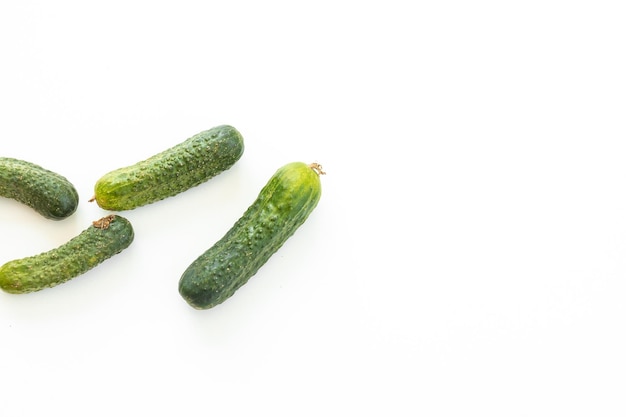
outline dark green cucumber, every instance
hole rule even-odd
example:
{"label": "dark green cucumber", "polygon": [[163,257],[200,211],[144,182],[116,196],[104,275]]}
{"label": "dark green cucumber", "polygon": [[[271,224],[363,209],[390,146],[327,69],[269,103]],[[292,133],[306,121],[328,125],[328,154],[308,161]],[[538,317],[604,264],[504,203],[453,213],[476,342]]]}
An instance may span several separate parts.
{"label": "dark green cucumber", "polygon": [[296,162],[280,167],[263,188],[255,201],[224,236],[190,265],[179,280],[179,293],[195,309],[208,309],[221,303],[233,295],[236,290],[246,283],[305,221],[318,203],[321,196],[321,183],[319,177],[323,172],[320,165]]}
{"label": "dark green cucumber", "polygon": [[96,221],[84,231],[61,246],[52,250],[33,256],[10,261],[0,267],[0,288],[9,293],[19,294],[32,292],[55,286],[65,282],[84,273],[128,247],[134,239],[134,232],[130,222],[121,216],[109,215]]}
{"label": "dark green cucumber", "polygon": [[120,168],[106,174],[96,182],[94,199],[101,208],[116,211],[129,210],[173,196],[200,184],[228,169],[242,156],[244,148],[243,137],[234,127],[223,125],[199,133],[177,145],[131,166]]}
{"label": "dark green cucumber", "polygon": [[51,219],[58,220],[65,219],[76,211],[79,199],[76,189],[66,178],[31,162],[12,158],[0,157],[0,196],[14,199],[32,208],[45,217]]}

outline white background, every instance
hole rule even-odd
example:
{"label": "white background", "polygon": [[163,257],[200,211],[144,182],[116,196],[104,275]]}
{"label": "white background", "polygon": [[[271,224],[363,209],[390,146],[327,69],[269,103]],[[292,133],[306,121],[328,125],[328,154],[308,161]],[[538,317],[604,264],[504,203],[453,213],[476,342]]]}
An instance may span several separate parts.
{"label": "white background", "polygon": [[[77,213],[56,223],[9,199],[0,199],[0,263],[57,248],[107,212],[88,202],[96,180],[107,171],[142,160],[218,124],[233,124],[245,138],[246,152],[233,168],[182,195],[122,214],[134,224],[136,238],[130,248],[67,284],[26,295],[0,294],[0,416],[236,415],[319,416],[373,415],[388,416],[626,416],[626,118],[626,18],[621,1],[341,1],[119,1],[60,1],[3,2],[0,8],[0,155],[29,160],[68,177],[81,195]],[[196,311],[177,294],[178,279],[187,266],[231,227],[277,168],[290,161],[321,162],[325,169],[322,200],[304,225],[234,297],[212,310]]]}

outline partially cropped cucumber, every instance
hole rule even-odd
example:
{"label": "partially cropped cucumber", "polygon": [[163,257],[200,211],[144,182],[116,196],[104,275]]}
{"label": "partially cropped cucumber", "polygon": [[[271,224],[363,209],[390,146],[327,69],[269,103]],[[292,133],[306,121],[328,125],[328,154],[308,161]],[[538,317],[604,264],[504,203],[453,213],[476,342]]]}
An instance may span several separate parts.
{"label": "partially cropped cucumber", "polygon": [[202,183],[231,167],[243,155],[244,145],[242,135],[233,126],[223,125],[199,133],[177,145],[131,166],[120,168],[106,174],[96,182],[94,199],[101,208],[114,211],[129,210],[173,196]]}
{"label": "partially cropped cucumber", "polygon": [[319,175],[323,173],[320,165],[295,162],[283,166],[274,174],[263,188],[255,201],[224,236],[190,265],[179,280],[179,293],[195,309],[208,309],[221,303],[233,295],[235,291],[249,280],[305,221],[317,205],[321,196],[321,184]]}
{"label": "partially cropped cucumber", "polygon": [[45,217],[51,219],[58,220],[65,219],[76,211],[79,199],[76,189],[66,178],[31,162],[7,157],[0,157],[0,196],[14,199],[32,208]]}
{"label": "partially cropped cucumber", "polygon": [[84,231],[61,246],[52,250],[33,256],[15,260],[6,263],[0,267],[0,288],[9,293],[19,294],[32,292],[55,286],[65,282],[86,272],[129,246],[135,237],[130,221],[120,216],[110,215],[96,221]]}

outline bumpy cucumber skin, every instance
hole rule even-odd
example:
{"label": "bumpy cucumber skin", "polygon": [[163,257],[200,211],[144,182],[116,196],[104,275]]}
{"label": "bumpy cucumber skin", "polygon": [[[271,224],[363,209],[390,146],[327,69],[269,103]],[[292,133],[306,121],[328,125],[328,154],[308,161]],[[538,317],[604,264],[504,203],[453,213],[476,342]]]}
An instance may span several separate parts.
{"label": "bumpy cucumber skin", "polygon": [[134,239],[134,233],[131,223],[126,219],[117,215],[110,215],[103,219],[108,227],[97,226],[98,222],[96,222],[78,235],[59,247],[37,255],[7,262],[0,267],[0,288],[6,292],[16,294],[30,293],[61,284],[84,273],[128,247]]}
{"label": "bumpy cucumber skin", "polygon": [[233,126],[222,125],[199,133],[179,144],[138,163],[109,172],[97,181],[95,187],[95,200],[100,207],[107,210],[118,211],[129,210],[173,196],[200,184],[228,169],[243,155],[244,143],[241,135]]}
{"label": "bumpy cucumber skin", "polygon": [[270,179],[251,206],[223,237],[193,262],[182,275],[179,281],[179,293],[194,309],[209,309],[223,302],[230,297],[251,278],[305,221],[317,205],[321,196],[321,184],[318,173],[307,164],[300,162],[294,162],[281,167]]}
{"label": "bumpy cucumber skin", "polygon": [[0,157],[0,196],[14,199],[32,208],[45,217],[54,220],[61,220],[67,218],[76,211],[79,199],[76,189],[66,178],[56,173],[30,162],[13,158]]}

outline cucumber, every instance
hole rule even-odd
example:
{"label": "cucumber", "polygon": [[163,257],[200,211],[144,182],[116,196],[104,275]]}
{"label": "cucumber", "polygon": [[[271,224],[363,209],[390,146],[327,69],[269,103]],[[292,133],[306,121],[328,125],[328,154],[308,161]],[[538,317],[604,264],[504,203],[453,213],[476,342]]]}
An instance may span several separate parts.
{"label": "cucumber", "polygon": [[173,196],[202,183],[231,167],[243,155],[244,145],[242,135],[233,126],[223,125],[199,133],[171,148],[133,165],[117,169],[102,176],[95,184],[95,195],[90,201],[95,200],[101,208],[113,211],[129,210]]}
{"label": "cucumber", "polygon": [[115,215],[109,215],[96,221],[80,234],[58,248],[37,255],[10,261],[0,267],[0,288],[8,293],[19,294],[37,291],[63,283],[88,271],[107,259],[127,248],[132,242],[134,238],[134,233],[131,223],[125,218]]}
{"label": "cucumber", "polygon": [[189,265],[179,280],[179,293],[190,306],[197,309],[209,309],[223,302],[230,297],[251,278],[305,221],[317,205],[321,196],[321,184],[319,175],[324,173],[319,164],[307,164],[300,162],[293,162],[279,168],[262,189],[254,202],[225,235],[210,248]]}
{"label": "cucumber", "polygon": [[67,218],[76,211],[79,199],[76,189],[66,178],[31,162],[7,157],[0,157],[0,196],[11,198],[20,202],[32,208],[45,217],[54,220],[61,220]]}

